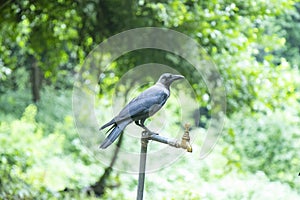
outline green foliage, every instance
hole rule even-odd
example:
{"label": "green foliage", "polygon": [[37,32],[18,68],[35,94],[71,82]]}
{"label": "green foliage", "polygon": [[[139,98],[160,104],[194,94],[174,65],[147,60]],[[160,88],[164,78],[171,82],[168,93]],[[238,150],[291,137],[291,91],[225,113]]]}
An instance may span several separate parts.
{"label": "green foliage", "polygon": [[[1,168],[0,173],[2,178],[0,184],[4,186],[0,190],[0,197],[4,199],[21,199],[32,198],[45,199],[63,197],[57,192],[66,188],[82,188],[94,182],[101,171],[98,167],[99,163],[94,160],[85,150],[78,138],[73,123],[72,117],[64,114],[62,109],[60,114],[65,117],[62,121],[55,122],[53,132],[48,125],[36,120],[38,111],[41,114],[48,111],[39,110],[35,105],[31,104],[27,106],[20,119],[15,119],[14,116],[5,115],[1,115],[0,132],[0,142],[1,148],[0,152],[1,158]],[[60,97],[52,98],[55,102]]]}
{"label": "green foliage", "polygon": [[[72,114],[72,107],[71,90],[62,90],[54,91],[56,90],[52,87],[46,87],[42,90],[41,95],[41,99],[37,104],[38,107],[41,112],[38,113],[36,117],[37,117],[37,121],[42,123],[46,126],[45,130],[49,131],[53,131],[58,124],[64,124],[66,117],[70,117]],[[69,120],[70,121],[68,125],[68,126],[64,128],[70,128],[70,130],[66,133],[70,133],[74,134],[74,130],[69,125],[69,124],[73,122]]]}
{"label": "green foliage", "polygon": [[268,176],[270,180],[277,181],[287,182],[293,187],[299,188],[299,185],[295,184],[295,177],[298,173],[300,164],[300,156],[299,151],[297,151],[298,142],[300,137],[299,132],[299,118],[291,113],[286,113],[279,111],[266,114],[254,114],[249,116],[245,116],[245,113],[238,113],[231,117],[231,123],[228,123],[227,133],[224,138],[228,145],[224,147],[223,154],[228,157],[228,167],[236,168],[241,171],[254,173],[258,171],[263,171]]}
{"label": "green foliage", "polygon": [[[192,134],[199,137],[193,145],[194,153],[181,158],[170,167],[148,175],[146,179],[145,195],[147,199],[299,199],[299,182],[297,178],[300,169],[299,140],[300,87],[299,60],[299,44],[300,40],[299,27],[299,0],[244,1],[240,0],[225,1],[221,0],[203,1],[194,0],[134,1],[103,0],[79,1],[23,1],[9,2],[1,6],[0,11],[0,151],[0,199],[86,199],[95,197],[87,197],[79,190],[96,182],[102,173],[104,168],[99,161],[87,153],[78,136],[74,125],[72,114],[71,89],[75,73],[83,63],[85,57],[96,45],[112,35],[131,28],[151,26],[169,28],[184,33],[193,38],[203,47],[219,69],[227,91],[228,117],[224,134],[211,155],[204,160],[198,160],[197,156],[205,136],[205,130],[194,128]],[[115,88],[121,78],[128,70],[145,63],[154,62],[172,66],[177,70],[184,74],[198,95],[199,105],[206,107],[209,101],[202,101],[202,95],[208,93],[205,84],[193,71],[193,67],[178,56],[158,50],[144,49],[126,54],[114,61],[101,76],[100,100],[96,103],[99,121],[107,121],[110,116],[102,114],[109,110],[112,96],[123,97],[121,104],[125,103],[134,95],[126,88],[132,88],[135,82],[127,82]],[[114,186],[106,189],[103,199],[134,199],[136,194],[137,176],[129,174],[114,172],[109,183]],[[191,121],[194,107],[180,110],[173,95],[164,108],[172,112],[165,115],[157,114],[155,119],[146,121],[154,127],[159,127],[162,119],[169,119],[166,128],[172,137],[180,125],[179,121],[182,113],[184,120]],[[33,106],[30,88],[33,84],[31,68],[34,63],[41,69],[43,82],[40,101]],[[125,136],[124,143],[127,149],[139,151],[139,146]],[[75,189],[74,193],[58,192],[66,188]],[[150,150],[156,150],[161,146],[152,142]],[[182,99],[188,94],[173,93]]]}
{"label": "green foliage", "polygon": [[[170,166],[154,173],[148,173],[146,177],[145,193],[144,195],[146,199],[198,199],[224,199],[228,200],[235,199],[281,199],[285,198],[290,199],[299,199],[299,194],[288,185],[279,181],[273,181],[267,176],[263,172],[259,171],[252,173],[247,172],[241,173],[235,171],[229,172],[225,171],[227,156],[222,155],[222,146],[218,144],[218,146],[211,155],[204,160],[195,159],[195,155],[184,155],[177,161]],[[133,176],[128,176],[128,174],[121,174],[119,178],[121,179],[121,190],[108,189],[103,199],[132,199],[136,197],[136,193],[137,175]],[[195,150],[198,150],[196,144],[194,144]],[[196,143],[201,144],[202,140],[201,140]],[[193,130],[198,133],[199,133],[199,130]]]}
{"label": "green foliage", "polygon": [[300,27],[300,17],[299,13],[300,9],[300,4],[298,1],[295,5],[295,10],[287,13],[281,16],[276,18],[273,23],[269,26],[273,26],[278,34],[285,38],[286,45],[280,49],[278,49],[275,53],[276,56],[286,58],[293,68],[298,68],[299,70],[300,63],[299,52],[300,54],[299,45],[300,37],[299,33]]}
{"label": "green foliage", "polygon": [[[277,30],[282,26],[276,26],[273,22],[279,18],[284,20],[284,16],[288,16],[294,12],[294,1],[271,1],[267,3],[264,1],[241,1],[239,0],[227,2],[221,1],[189,1],[167,0],[162,2],[150,1],[140,1],[137,7],[137,16],[148,19],[150,24],[154,24],[159,27],[167,27],[182,32],[195,39],[207,52],[212,58],[219,69],[227,90],[228,104],[228,114],[238,111],[240,107],[247,107],[255,111],[264,111],[268,109],[273,109],[280,106],[281,98],[271,95],[268,100],[260,101],[265,98],[265,83],[279,91],[286,91],[286,85],[291,83],[287,80],[283,80],[287,83],[278,84],[282,69],[293,75],[295,73],[285,59],[280,56],[273,56],[279,51],[284,48],[286,37]],[[205,84],[199,83],[200,78],[190,71],[194,70],[191,65],[176,56],[162,51],[149,49],[132,52],[122,57],[117,60],[117,66],[121,66],[116,71],[114,65],[110,67],[107,73],[119,78],[130,69],[138,65],[146,63],[150,61],[164,64],[171,66],[185,75],[193,87],[197,94],[204,94],[206,90]],[[103,85],[109,92],[111,86],[112,90],[115,86],[113,83],[109,85]],[[287,90],[287,94],[283,94],[285,98],[291,95]],[[112,80],[111,76],[106,76],[104,79]],[[257,105],[256,99],[259,99],[260,105]]]}
{"label": "green foliage", "polygon": [[[13,73],[19,65],[29,71],[33,56],[43,72],[43,77],[58,88],[70,87],[73,79],[72,73],[77,65],[83,63],[84,56],[88,54],[92,47],[107,37],[132,27],[149,26],[167,27],[185,33],[196,40],[204,47],[215,62],[223,77],[229,100],[228,105],[228,113],[231,114],[243,106],[254,107],[254,99],[261,98],[264,88],[260,88],[263,76],[268,81],[272,87],[277,87],[277,80],[267,76],[270,72],[277,71],[277,66],[283,64],[280,56],[274,57],[275,52],[284,49],[287,33],[282,34],[277,30],[281,27],[290,30],[286,25],[292,19],[297,19],[293,6],[295,2],[293,0],[283,1],[272,0],[267,3],[263,0],[254,2],[237,0],[233,1],[190,1],[168,0],[162,2],[150,1],[129,2],[109,1],[67,2],[67,1],[34,3],[29,1],[7,5],[2,8],[4,14],[0,18],[2,24],[1,35],[9,35],[9,37],[0,37],[0,53],[3,64],[2,71],[9,68]],[[180,66],[180,70],[188,79],[199,94],[203,94],[206,87],[199,83],[199,78],[192,73],[189,64],[169,54],[151,50],[135,52],[119,59],[116,66],[123,67],[112,67],[110,72],[115,77],[120,77],[131,68],[140,64],[147,62],[147,58],[152,58],[152,62],[156,62],[173,66]],[[263,107],[277,107],[277,98],[273,101],[261,102]],[[290,45],[298,43],[288,37],[288,49],[297,48]],[[292,56],[286,53],[289,61],[297,57],[294,52]],[[1,75],[7,80],[14,82],[13,78],[7,75]],[[278,18],[282,20],[279,26],[273,23]],[[297,33],[288,36],[297,39]],[[109,91],[112,84],[105,87]],[[112,79],[108,75],[105,79]],[[296,24],[293,29],[297,31]],[[51,8],[59,8],[59,11]]]}

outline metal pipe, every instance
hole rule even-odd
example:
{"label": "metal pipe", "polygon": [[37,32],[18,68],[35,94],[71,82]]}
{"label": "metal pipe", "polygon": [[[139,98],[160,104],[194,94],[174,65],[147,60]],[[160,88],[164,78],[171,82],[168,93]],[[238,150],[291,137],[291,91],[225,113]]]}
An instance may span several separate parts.
{"label": "metal pipe", "polygon": [[137,200],[142,200],[143,198],[144,185],[145,179],[145,173],[146,163],[147,153],[148,141],[148,137],[145,137],[146,132],[145,134],[144,131],[142,136],[141,143],[141,148],[140,161],[139,172],[138,185],[137,196]]}
{"label": "metal pipe", "polygon": [[190,142],[189,130],[190,126],[189,124],[185,124],[185,132],[180,141],[176,139],[171,138],[167,138],[163,136],[156,134],[154,134],[148,135],[148,139],[151,140],[157,141],[158,142],[167,144],[173,147],[186,149],[188,153],[189,152],[192,152],[192,148]]}
{"label": "metal pipe", "polygon": [[153,134],[149,136],[149,139],[152,140],[162,143],[169,144],[171,146],[179,148],[180,146],[180,142],[179,144],[178,140],[170,138],[167,138],[163,136],[157,134]]}
{"label": "metal pipe", "polygon": [[190,144],[190,140],[189,131],[190,125],[186,123],[185,128],[185,132],[183,136],[182,137],[181,142],[176,139],[168,138],[152,133],[145,131],[142,132],[141,145],[140,163],[139,170],[138,186],[137,193],[137,200],[143,200],[144,185],[145,179],[146,160],[147,156],[147,149],[149,140],[153,140],[159,142],[164,143],[177,148],[181,148],[185,149],[189,152],[192,152],[192,148]]}

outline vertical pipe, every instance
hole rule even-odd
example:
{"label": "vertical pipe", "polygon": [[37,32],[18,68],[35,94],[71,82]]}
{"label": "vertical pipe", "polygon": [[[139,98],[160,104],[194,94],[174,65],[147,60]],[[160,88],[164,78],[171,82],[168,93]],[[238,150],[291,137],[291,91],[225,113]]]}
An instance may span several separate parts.
{"label": "vertical pipe", "polygon": [[138,183],[137,196],[137,200],[143,200],[144,185],[145,177],[146,159],[147,155],[148,139],[149,138],[142,137],[141,142],[141,149],[140,158],[139,175]]}

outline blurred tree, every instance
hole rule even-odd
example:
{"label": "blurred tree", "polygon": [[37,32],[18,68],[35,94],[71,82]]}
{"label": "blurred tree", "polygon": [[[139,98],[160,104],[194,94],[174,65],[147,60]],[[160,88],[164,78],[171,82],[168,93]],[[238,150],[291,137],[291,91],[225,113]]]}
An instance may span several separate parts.
{"label": "blurred tree", "polygon": [[[279,49],[283,48],[285,39],[281,37],[275,32],[276,27],[270,27],[269,23],[277,17],[287,13],[294,13],[294,1],[262,1],[243,1],[239,0],[231,1],[189,1],[169,0],[161,2],[147,2],[141,1],[141,5],[138,13],[143,16],[153,15],[155,20],[159,21],[163,26],[177,30],[186,34],[194,38],[202,45],[218,66],[224,81],[227,92],[228,106],[227,113],[230,114],[240,109],[240,107],[247,107],[254,111],[263,111],[277,107],[281,100],[273,97],[272,99],[264,101],[260,106],[256,105],[255,99],[259,98],[261,99],[264,94],[262,86],[262,82],[269,82],[270,86],[278,88],[278,81],[272,76],[281,72],[277,65],[285,65],[286,61],[282,60],[278,63],[274,63],[272,52]],[[198,85],[199,77],[194,77],[194,73],[190,73],[188,69],[185,74],[194,87],[195,91],[202,90]],[[290,94],[284,87],[280,87],[284,97],[289,98]],[[187,64],[181,63],[180,67],[185,68]],[[172,66],[177,66],[174,62]]]}
{"label": "blurred tree", "polygon": [[[279,49],[283,48],[285,39],[275,33],[276,27],[270,27],[270,22],[280,16],[293,13],[294,0],[278,1],[273,0],[267,3],[263,0],[254,2],[237,0],[228,2],[220,1],[191,1],[167,0],[159,2],[153,1],[100,1],[96,0],[90,1],[65,1],[49,2],[43,1],[35,2],[27,1],[9,3],[3,6],[0,18],[1,26],[0,49],[2,64],[2,71],[8,69],[14,72],[17,67],[25,67],[31,74],[31,84],[34,101],[39,100],[38,93],[42,81],[53,85],[58,88],[71,87],[73,79],[72,75],[83,62],[84,58],[94,46],[110,36],[131,28],[149,26],[167,27],[185,33],[198,41],[206,50],[218,66],[227,89],[228,97],[228,113],[231,113],[243,106],[247,106],[254,111],[272,109],[279,104],[277,99],[273,99],[262,106],[258,107],[253,100],[260,97],[261,92],[260,83],[267,81],[272,85],[277,83],[270,76],[270,71],[279,74],[276,66],[282,64],[281,60],[274,64],[272,52]],[[151,61],[173,66],[187,77],[200,97],[206,92],[206,88],[199,84],[199,77],[189,71],[194,69],[186,62],[169,53],[149,49],[133,52],[118,59],[116,65],[108,72],[120,77],[132,67]],[[11,79],[10,84],[6,83],[3,85],[13,87],[15,81]],[[110,87],[104,84],[104,88],[114,88],[109,80]],[[6,78],[6,82],[14,76],[12,75]],[[1,91],[6,91],[2,86]]]}
{"label": "blurred tree", "polygon": [[[280,111],[295,106],[299,98],[299,74],[297,70],[299,63],[299,4],[294,4],[299,0],[260,0],[256,1],[246,0],[214,0],[210,1],[192,0],[132,1],[104,0],[74,1],[67,0],[47,1],[37,1],[25,0],[23,1],[9,1],[0,7],[0,93],[10,95],[9,90],[31,87],[33,101],[39,101],[42,84],[52,85],[58,90],[72,87],[74,73],[78,71],[88,53],[98,44],[110,36],[132,28],[151,26],[169,28],[184,33],[198,41],[215,62],[219,69],[227,90],[228,110],[229,116],[243,109],[252,112],[271,113],[276,109]],[[154,62],[172,66],[186,76],[198,95],[199,105],[206,107],[209,101],[203,102],[201,97],[208,92],[201,78],[193,73],[193,66],[184,60],[173,54],[152,49],[146,49],[132,52],[118,58],[106,71],[101,82],[104,89],[99,95],[108,95],[114,93],[114,88],[120,77],[130,69],[145,63]],[[242,147],[238,147],[241,155],[248,153]],[[14,102],[15,96],[11,95],[7,102]],[[267,168],[265,163],[261,161],[260,166]],[[282,140],[282,136],[275,135],[278,140]],[[257,141],[253,140],[251,144],[255,146]],[[2,164],[10,161],[1,160]],[[256,156],[249,154],[250,159]],[[275,143],[270,143],[271,149]],[[277,171],[284,169],[283,165]],[[99,184],[105,182],[100,179]],[[258,153],[264,152],[258,149]]]}
{"label": "blurred tree", "polygon": [[[65,70],[70,71],[75,63],[71,61],[75,58],[79,61],[78,57],[80,49],[74,41],[78,38],[77,28],[80,21],[80,17],[76,13],[74,9],[75,4],[68,2],[53,2],[41,1],[37,2],[27,1],[18,1],[12,2],[2,6],[0,20],[1,25],[0,50],[2,59],[5,67],[9,68],[13,73],[17,68],[24,67],[31,75],[31,83],[33,98],[34,102],[39,100],[39,91],[41,87],[42,79],[45,78],[53,82],[57,80],[58,70],[62,75]],[[5,89],[1,88],[2,92]]]}
{"label": "blurred tree", "polygon": [[[275,29],[274,32],[276,32],[286,39],[286,45],[280,49],[274,52],[278,60],[282,57],[286,58],[287,60],[291,65],[291,67],[300,69],[299,68],[300,64],[300,56],[299,58],[300,50],[300,36],[299,32],[300,28],[300,4],[299,2],[295,4],[295,10],[290,12],[287,12],[280,16],[275,19],[272,25]],[[281,62],[279,61],[277,60],[277,62]]]}

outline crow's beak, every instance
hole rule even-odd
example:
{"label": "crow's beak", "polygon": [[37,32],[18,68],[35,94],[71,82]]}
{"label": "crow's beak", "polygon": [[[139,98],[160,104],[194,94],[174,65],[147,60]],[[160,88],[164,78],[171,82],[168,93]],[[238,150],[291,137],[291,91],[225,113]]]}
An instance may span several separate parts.
{"label": "crow's beak", "polygon": [[179,80],[180,79],[184,79],[184,76],[180,75],[173,75],[172,77],[172,81]]}

